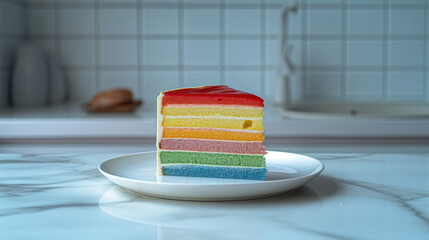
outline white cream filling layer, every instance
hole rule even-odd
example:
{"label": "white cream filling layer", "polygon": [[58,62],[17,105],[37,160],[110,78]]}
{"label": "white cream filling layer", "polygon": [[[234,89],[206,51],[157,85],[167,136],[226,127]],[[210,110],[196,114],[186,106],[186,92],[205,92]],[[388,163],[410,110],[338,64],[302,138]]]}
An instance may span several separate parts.
{"label": "white cream filling layer", "polygon": [[235,132],[239,132],[256,133],[263,133],[266,131],[262,130],[250,130],[238,129],[234,129],[216,128],[209,128],[191,127],[163,127],[166,129],[198,129],[213,130],[226,131]]}

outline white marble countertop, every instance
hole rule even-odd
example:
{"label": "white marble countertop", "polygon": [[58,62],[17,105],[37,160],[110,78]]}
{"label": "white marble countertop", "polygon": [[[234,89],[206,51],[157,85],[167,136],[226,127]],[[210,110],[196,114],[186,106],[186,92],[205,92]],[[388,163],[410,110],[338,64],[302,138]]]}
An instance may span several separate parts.
{"label": "white marble countertop", "polygon": [[[0,140],[4,141],[18,139],[78,139],[91,138],[95,139],[106,138],[116,139],[121,138],[155,138],[156,132],[156,103],[145,103],[143,107],[134,113],[104,113],[92,114],[84,112],[80,104],[75,102],[70,103],[45,107],[8,109],[0,109]],[[265,137],[270,138],[290,138],[301,137],[305,138],[346,137],[377,137],[382,138],[393,137],[429,138],[429,118],[310,118],[306,119],[288,118],[282,116],[280,109],[267,102],[264,113]]]}
{"label": "white marble countertop", "polygon": [[97,165],[104,160],[118,154],[60,154],[36,155],[0,154],[0,239],[167,239],[179,240],[184,239],[429,239],[429,155],[422,153],[417,154],[310,154],[325,164],[326,168],[321,175],[305,186],[293,192],[274,197],[255,200],[227,202],[194,202],[167,200],[137,195],[115,186],[98,172]]}

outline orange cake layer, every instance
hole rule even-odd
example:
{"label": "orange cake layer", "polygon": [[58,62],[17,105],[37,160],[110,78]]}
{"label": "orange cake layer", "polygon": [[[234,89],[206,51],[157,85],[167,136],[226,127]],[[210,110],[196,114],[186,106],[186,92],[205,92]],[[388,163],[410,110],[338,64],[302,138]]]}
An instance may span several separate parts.
{"label": "orange cake layer", "polygon": [[199,129],[193,128],[172,128],[164,127],[163,130],[162,138],[179,138],[202,139],[220,140],[243,141],[254,141],[263,142],[264,140],[263,131],[238,131],[217,129],[203,128],[205,129],[197,128]]}

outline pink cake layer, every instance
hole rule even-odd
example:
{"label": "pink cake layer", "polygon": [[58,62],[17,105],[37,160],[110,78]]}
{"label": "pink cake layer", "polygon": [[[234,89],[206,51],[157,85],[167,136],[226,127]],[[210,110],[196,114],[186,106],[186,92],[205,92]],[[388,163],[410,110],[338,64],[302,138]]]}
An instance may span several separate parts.
{"label": "pink cake layer", "polygon": [[165,139],[165,138],[161,140],[159,147],[162,150],[181,150],[188,151],[211,152],[223,152],[227,153],[250,154],[265,154],[266,152],[264,147],[261,142],[249,142],[227,141],[206,140],[196,139]]}

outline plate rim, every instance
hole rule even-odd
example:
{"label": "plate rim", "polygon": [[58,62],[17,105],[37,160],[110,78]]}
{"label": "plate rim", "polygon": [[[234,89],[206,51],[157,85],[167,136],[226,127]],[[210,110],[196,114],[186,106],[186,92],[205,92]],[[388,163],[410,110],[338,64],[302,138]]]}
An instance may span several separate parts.
{"label": "plate rim", "polygon": [[312,178],[316,177],[324,170],[325,166],[322,162],[312,157],[300,154],[288,152],[267,150],[267,152],[274,152],[291,154],[296,155],[307,158],[309,160],[314,161],[319,165],[310,173],[303,176],[295,177],[287,179],[282,179],[266,181],[255,182],[247,183],[246,182],[240,183],[231,183],[209,184],[189,184],[185,183],[165,182],[158,182],[129,178],[112,174],[107,172],[102,169],[102,165],[107,164],[107,162],[116,160],[116,159],[135,155],[144,154],[156,153],[158,151],[149,151],[132,153],[120,155],[109,159],[105,160],[98,165],[98,169],[100,173],[101,173],[111,181],[113,182],[108,176],[128,181],[139,183],[157,185],[166,185],[189,186],[193,186],[218,187],[238,185],[260,185],[278,183],[290,181],[294,180],[298,180],[311,177]]}

